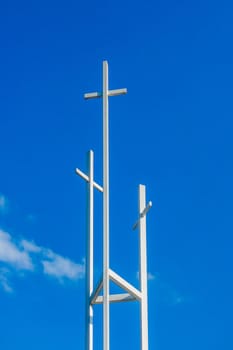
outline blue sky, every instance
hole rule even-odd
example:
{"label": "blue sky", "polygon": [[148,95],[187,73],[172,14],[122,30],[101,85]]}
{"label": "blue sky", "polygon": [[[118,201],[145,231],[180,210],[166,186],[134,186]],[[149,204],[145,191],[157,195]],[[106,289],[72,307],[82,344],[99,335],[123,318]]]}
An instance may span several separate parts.
{"label": "blue sky", "polygon": [[[150,350],[233,349],[232,332],[233,294],[232,267],[233,146],[232,129],[233,58],[232,41],[233,31],[232,16],[233,6],[231,1],[118,1],[39,1],[12,1],[0,4],[1,43],[0,48],[0,127],[1,133],[0,212],[0,347],[5,350],[25,349],[84,349],[84,328],[85,184],[75,175],[74,168],[86,169],[86,152],[92,148],[95,153],[95,177],[97,182],[102,183],[102,121],[100,100],[83,101],[83,93],[101,90],[102,60],[109,60],[110,89],[127,87],[128,95],[110,98],[110,193],[111,267],[137,287],[138,241],[137,234],[130,229],[137,215],[137,187],[140,182],[147,185],[147,199],[153,201],[153,208],[148,215],[149,325]],[[111,349],[139,349],[139,309],[136,303],[111,307]],[[96,193],[95,235],[96,239],[95,260],[96,280],[101,273],[102,242],[101,237],[101,194]],[[101,349],[101,308],[96,306],[95,350]]]}

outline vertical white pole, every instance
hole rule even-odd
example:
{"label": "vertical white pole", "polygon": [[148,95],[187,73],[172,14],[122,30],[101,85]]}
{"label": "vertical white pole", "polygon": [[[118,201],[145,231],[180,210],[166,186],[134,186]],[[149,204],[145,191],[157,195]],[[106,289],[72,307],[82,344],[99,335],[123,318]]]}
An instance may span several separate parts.
{"label": "vertical white pole", "polygon": [[103,344],[103,350],[109,350],[109,343],[110,345],[109,336],[109,128],[108,105],[108,64],[106,60],[103,63],[103,190],[103,231]]}
{"label": "vertical white pole", "polygon": [[93,291],[93,259],[94,251],[93,253],[94,227],[94,202],[93,204],[94,196],[93,186],[94,168],[94,155],[93,151],[89,151],[87,155],[88,171],[89,180],[87,183],[87,240],[86,247],[87,251],[86,254],[87,258],[86,265],[86,350],[93,350],[93,307],[90,303],[90,297]]}
{"label": "vertical white pole", "polygon": [[[140,267],[139,271],[140,277],[140,287],[142,295],[142,299],[140,304],[141,322],[141,350],[148,350],[148,316],[147,293],[147,253],[146,230],[146,215],[140,218],[139,223],[140,247]],[[139,185],[139,216],[146,207],[146,189],[144,185]]]}

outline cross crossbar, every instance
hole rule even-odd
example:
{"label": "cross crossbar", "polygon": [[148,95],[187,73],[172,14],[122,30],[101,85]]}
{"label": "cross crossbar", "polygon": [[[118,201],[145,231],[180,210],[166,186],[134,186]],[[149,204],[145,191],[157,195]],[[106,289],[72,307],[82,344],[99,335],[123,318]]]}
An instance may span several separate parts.
{"label": "cross crossbar", "polygon": [[[107,95],[110,96],[115,96],[127,94],[127,89],[125,88],[121,88],[123,89],[108,90]],[[94,92],[92,93],[88,93],[84,94],[84,98],[87,99],[98,98],[103,97],[103,94],[99,92]]]}
{"label": "cross crossbar", "polygon": [[[89,182],[89,176],[82,172],[80,169],[76,168],[75,170],[76,174],[77,174],[81,177],[88,182]],[[103,187],[102,187],[99,185],[94,181],[93,182],[93,186],[101,192],[103,192]]]}
{"label": "cross crossbar", "polygon": [[148,212],[151,208],[152,206],[152,201],[149,201],[147,205],[141,213],[140,212],[139,218],[133,226],[133,230],[135,230],[137,227],[140,221],[140,219],[144,217]]}

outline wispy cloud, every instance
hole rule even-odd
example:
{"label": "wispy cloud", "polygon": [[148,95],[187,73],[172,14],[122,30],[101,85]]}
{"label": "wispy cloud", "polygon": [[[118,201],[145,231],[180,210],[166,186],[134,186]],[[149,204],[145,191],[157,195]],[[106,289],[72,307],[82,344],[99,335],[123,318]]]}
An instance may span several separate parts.
{"label": "wispy cloud", "polygon": [[9,270],[5,268],[1,268],[0,271],[0,288],[1,286],[3,290],[8,293],[13,293],[13,289],[10,284],[9,279],[10,272]]}
{"label": "wispy cloud", "polygon": [[173,304],[176,305],[185,303],[189,300],[183,296],[179,295],[176,295],[173,301]]}
{"label": "wispy cloud", "polygon": [[10,273],[15,276],[28,272],[33,273],[39,273],[40,270],[44,275],[52,277],[56,279],[60,282],[64,282],[66,280],[76,281],[83,278],[85,270],[84,263],[79,264],[74,262],[68,258],[60,255],[45,247],[39,246],[34,242],[24,239],[17,240],[9,233],[0,229],[0,287],[7,292],[12,292],[12,288],[9,282]]}
{"label": "wispy cloud", "polygon": [[[73,282],[83,278],[85,271],[85,262],[77,263],[68,258],[61,255],[46,247],[37,245],[34,241],[23,238],[18,239],[8,232],[0,228],[0,287],[6,292],[11,293],[13,289],[10,282],[11,278],[18,276],[28,276],[33,273],[42,273],[43,275],[51,277],[55,279],[59,282],[64,282],[68,280],[73,281]],[[4,195],[0,193],[0,214],[6,214],[9,209],[9,201]],[[35,221],[35,215],[27,215],[27,221]]]}
{"label": "wispy cloud", "polygon": [[6,197],[2,194],[0,194],[0,213],[2,214],[6,214],[8,211],[9,207],[9,203]]}
{"label": "wispy cloud", "polygon": [[[190,302],[191,302],[192,299],[186,295],[184,295],[173,286],[162,279],[159,273],[154,274],[148,271],[147,276],[147,280],[149,281],[153,281],[155,282],[154,286],[156,290],[156,300],[157,300],[159,304],[169,306],[175,306]],[[137,272],[136,276],[138,280],[139,278],[139,272]]]}
{"label": "wispy cloud", "polygon": [[70,260],[52,252],[53,251],[49,251],[47,255],[46,260],[42,260],[43,267],[44,269],[44,273],[50,276],[52,276],[60,280],[66,279],[75,280],[79,279],[84,277],[85,269],[84,265],[75,263]]}
{"label": "wispy cloud", "polygon": [[13,240],[10,234],[2,230],[0,230],[0,261],[9,265],[19,270],[33,270],[34,268],[32,261],[29,255],[26,251],[20,249],[17,245]]}
{"label": "wispy cloud", "polygon": [[171,283],[166,282],[158,275],[156,279],[156,283],[155,287],[157,290],[157,299],[160,304],[168,306],[176,306],[181,305],[187,303],[191,301],[191,298],[186,295],[179,290],[175,287],[170,284]]}
{"label": "wispy cloud", "polygon": [[148,281],[154,280],[156,277],[155,275],[150,272],[148,272],[147,277]]}
{"label": "wispy cloud", "polygon": [[28,253],[37,253],[41,252],[42,248],[37,245],[32,241],[27,241],[29,240],[22,239],[20,243],[24,250]]}
{"label": "wispy cloud", "polygon": [[[154,280],[156,277],[156,275],[155,275],[150,272],[148,272],[147,275],[147,280],[150,281]],[[139,271],[137,271],[136,276],[136,277],[139,281]]]}

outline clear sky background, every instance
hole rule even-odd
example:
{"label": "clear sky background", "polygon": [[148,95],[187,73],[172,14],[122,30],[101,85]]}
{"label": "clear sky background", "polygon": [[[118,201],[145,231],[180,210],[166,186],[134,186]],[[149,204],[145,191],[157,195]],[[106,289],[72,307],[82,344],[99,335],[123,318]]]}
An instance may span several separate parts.
{"label": "clear sky background", "polygon": [[[233,1],[181,0],[135,1],[14,1],[0,2],[0,130],[1,136],[0,159],[0,346],[2,350],[39,350],[84,349],[84,297],[85,291],[84,268],[85,246],[85,183],[74,172],[75,167],[86,170],[86,153],[91,147],[95,152],[95,180],[102,184],[102,109],[100,100],[83,101],[83,93],[101,90],[103,59],[109,60],[110,89],[128,87],[128,95],[110,99],[110,124],[111,268],[138,287],[138,235],[130,229],[137,216],[137,187],[140,182],[147,185],[147,199],[153,201],[153,207],[148,215],[149,325],[150,350],[207,350],[233,350],[232,325],[233,304],[232,253],[233,161],[232,157],[233,95]],[[139,308],[136,302],[111,307],[111,350],[139,349]],[[97,280],[101,273],[102,240],[101,235],[102,195],[96,192],[95,271]],[[95,350],[102,349],[101,306],[96,306]]]}

